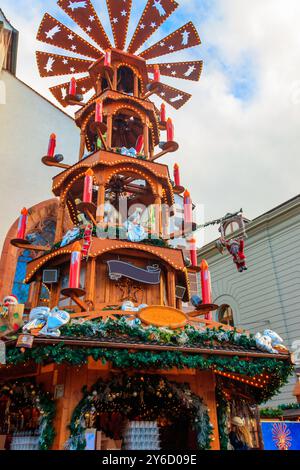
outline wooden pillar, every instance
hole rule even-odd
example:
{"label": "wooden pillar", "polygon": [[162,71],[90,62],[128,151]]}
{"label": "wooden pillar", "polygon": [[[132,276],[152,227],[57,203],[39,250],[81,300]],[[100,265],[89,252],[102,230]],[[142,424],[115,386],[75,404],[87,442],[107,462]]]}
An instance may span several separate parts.
{"label": "wooden pillar", "polygon": [[94,302],[95,300],[95,287],[96,267],[96,258],[90,258],[87,263],[86,287],[86,300]]}
{"label": "wooden pillar", "polygon": [[167,276],[167,280],[168,298],[169,306],[172,307],[176,308],[176,304],[175,285],[175,275],[174,271],[168,271]]}
{"label": "wooden pillar", "polygon": [[211,424],[212,424],[213,428],[213,436],[211,446],[211,450],[220,450],[219,432],[218,427],[217,407],[215,390],[216,388],[215,374],[211,371],[198,371],[196,375],[196,388],[195,392],[201,397],[207,406]]}
{"label": "wooden pillar", "polygon": [[161,198],[159,195],[155,195],[155,202],[154,200],[155,208],[155,234],[158,238],[159,237],[162,235],[162,222],[161,203]]}
{"label": "wooden pillar", "polygon": [[32,301],[31,308],[35,308],[35,307],[39,306],[40,297],[41,293],[42,285],[42,276],[40,273],[37,277],[36,282],[35,282],[32,294]]}
{"label": "wooden pillar", "polygon": [[169,234],[170,230],[169,226],[170,222],[170,209],[168,205],[166,204],[163,205],[162,218],[162,230],[163,238],[166,240],[170,239],[169,238]]}
{"label": "wooden pillar", "polygon": [[107,140],[106,138],[107,147],[110,148],[112,147],[112,141],[113,123],[113,118],[112,114],[107,114]]}
{"label": "wooden pillar", "polygon": [[117,90],[118,78],[117,76],[118,72],[117,68],[114,68],[114,72],[112,84],[113,84],[113,90]]}
{"label": "wooden pillar", "polygon": [[145,122],[143,131],[144,141],[144,153],[147,159],[149,159],[149,130],[147,122],[146,124]]}
{"label": "wooden pillar", "polygon": [[134,78],[134,95],[135,97],[139,97],[139,79],[137,75],[135,75]]}
{"label": "wooden pillar", "polygon": [[56,230],[54,243],[55,243],[59,242],[62,238],[63,234],[63,228],[65,212],[65,208],[66,206],[64,201],[60,201],[58,210],[56,226]]}
{"label": "wooden pillar", "polygon": [[50,300],[49,305],[50,309],[52,309],[58,306],[60,295],[60,283],[55,283],[57,284],[52,284],[50,288]]}
{"label": "wooden pillar", "polygon": [[103,223],[104,221],[104,214],[105,194],[105,187],[104,183],[100,183],[99,185],[98,192],[97,209],[97,213],[96,217],[97,223]]}
{"label": "wooden pillar", "polygon": [[86,144],[85,139],[85,132],[81,131],[80,137],[80,141],[79,156],[79,161],[82,160],[83,156],[84,156]]}
{"label": "wooden pillar", "polygon": [[96,95],[99,96],[102,92],[102,77],[98,77],[97,81],[96,82]]}

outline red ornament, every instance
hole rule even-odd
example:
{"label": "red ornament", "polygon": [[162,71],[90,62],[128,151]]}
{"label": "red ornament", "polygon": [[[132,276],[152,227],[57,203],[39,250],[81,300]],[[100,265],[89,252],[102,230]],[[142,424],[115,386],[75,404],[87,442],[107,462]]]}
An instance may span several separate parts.
{"label": "red ornament", "polygon": [[56,134],[52,133],[50,136],[48,148],[48,151],[47,156],[51,157],[55,157],[54,156],[56,145]]}
{"label": "red ornament", "polygon": [[21,212],[21,216],[20,216],[18,225],[17,238],[20,239],[25,239],[26,227],[27,226],[28,210],[25,208],[23,208]]}
{"label": "red ornament", "polygon": [[90,169],[86,171],[84,182],[83,203],[91,203],[92,201],[93,181],[94,172]]}
{"label": "red ornament", "polygon": [[69,89],[69,95],[74,96],[76,95],[77,86],[76,79],[73,77],[72,77],[70,82]]}

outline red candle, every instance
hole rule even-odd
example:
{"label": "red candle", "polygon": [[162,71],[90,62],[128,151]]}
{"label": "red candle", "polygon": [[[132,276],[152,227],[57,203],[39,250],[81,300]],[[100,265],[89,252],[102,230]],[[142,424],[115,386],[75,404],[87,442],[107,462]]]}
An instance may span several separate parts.
{"label": "red candle", "polygon": [[84,183],[83,202],[87,203],[91,203],[92,201],[93,182],[93,178],[94,174],[93,170],[89,169],[88,169],[85,175]]}
{"label": "red candle", "polygon": [[160,121],[164,123],[165,123],[167,119],[166,118],[166,107],[164,103],[161,104],[160,113]]}
{"label": "red candle", "polygon": [[96,103],[95,118],[95,122],[102,123],[103,121],[103,102],[100,100],[99,99]]}
{"label": "red candle", "polygon": [[105,66],[109,66],[110,68],[111,64],[111,50],[110,52],[109,50],[105,52],[104,60],[104,64]]}
{"label": "red candle", "polygon": [[137,139],[136,146],[135,151],[136,149],[137,154],[140,154],[142,151],[144,147],[144,139],[143,135],[140,135]]}
{"label": "red candle", "polygon": [[170,142],[170,141],[174,141],[174,126],[171,118],[168,118],[167,123],[167,141]]}
{"label": "red candle", "polygon": [[74,289],[80,288],[80,271],[82,254],[81,253],[81,246],[79,242],[76,242],[72,250],[70,267],[69,278],[69,288],[76,288]]}
{"label": "red candle", "polygon": [[[202,300],[203,304],[211,304],[212,302],[211,287],[211,281],[208,263],[207,262],[206,260],[202,260],[201,265],[201,280]],[[212,320],[212,314],[210,311],[205,317],[205,319],[210,320]]]}
{"label": "red candle", "polygon": [[77,86],[76,79],[73,77],[72,76],[69,86],[69,95],[74,96],[76,95]]}
{"label": "red candle", "polygon": [[53,132],[50,136],[48,150],[47,156],[51,157],[55,157],[54,156],[56,145],[56,136]]}
{"label": "red candle", "polygon": [[187,189],[184,193],[184,222],[186,226],[191,225],[192,223],[193,216],[192,215],[192,202],[189,191]]}
{"label": "red candle", "polygon": [[190,248],[190,255],[192,266],[197,266],[197,255],[196,240],[197,239],[193,238],[189,240]]}
{"label": "red candle", "polygon": [[155,65],[154,68],[154,81],[156,82],[160,82],[160,70],[159,65]]}
{"label": "red candle", "polygon": [[25,239],[26,227],[27,226],[28,210],[25,208],[23,208],[20,216],[18,225],[17,238],[20,239]]}
{"label": "red candle", "polygon": [[173,173],[174,171],[174,178],[175,186],[180,186],[180,177],[179,166],[176,162],[174,165]]}

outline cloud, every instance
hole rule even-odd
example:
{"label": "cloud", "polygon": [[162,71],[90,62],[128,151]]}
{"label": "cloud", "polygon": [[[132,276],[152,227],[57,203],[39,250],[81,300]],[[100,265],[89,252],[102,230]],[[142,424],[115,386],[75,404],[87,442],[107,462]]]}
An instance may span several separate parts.
{"label": "cloud", "polygon": [[[242,207],[249,218],[253,218],[299,193],[299,181],[300,162],[298,149],[300,113],[300,39],[298,21],[300,14],[300,1],[289,0],[288,4],[280,0],[201,0],[179,0],[179,7],[163,28],[152,37],[151,42],[156,41],[192,18],[199,30],[202,41],[202,47],[167,56],[167,60],[204,59],[204,72],[199,84],[169,80],[170,84],[191,92],[194,97],[179,113],[167,108],[175,121],[176,137],[181,146],[177,156],[170,155],[163,160],[172,165],[176,159],[181,167],[182,181],[190,190],[195,202],[205,204],[206,219],[218,217]],[[39,46],[34,37],[43,13],[47,10],[58,17],[67,18],[59,10],[54,2],[19,0],[15,2],[2,0],[2,8],[14,26],[20,30],[20,41],[18,75],[47,97],[53,99],[47,90],[48,85],[57,80],[40,80],[35,62],[34,52]],[[142,10],[140,3],[135,0],[132,19],[135,23]],[[95,4],[101,16],[105,2],[97,0]],[[103,24],[109,24],[106,11]],[[216,230],[211,236],[217,236]]]}

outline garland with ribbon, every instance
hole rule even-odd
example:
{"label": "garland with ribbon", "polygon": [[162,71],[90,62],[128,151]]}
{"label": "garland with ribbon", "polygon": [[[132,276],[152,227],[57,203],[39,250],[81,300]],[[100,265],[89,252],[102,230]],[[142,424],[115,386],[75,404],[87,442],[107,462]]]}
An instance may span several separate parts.
{"label": "garland with ribbon", "polygon": [[53,424],[55,413],[55,403],[49,392],[44,391],[41,386],[25,379],[18,379],[17,381],[4,383],[0,387],[0,397],[7,397],[10,401],[10,407],[12,407],[16,410],[21,410],[25,408],[29,408],[31,409],[36,408],[39,412],[40,416],[39,425],[40,432],[39,441],[39,450],[48,450],[52,445],[55,436],[55,432]]}
{"label": "garland with ribbon", "polygon": [[[83,450],[86,444],[84,433],[86,428],[92,426],[98,415],[102,413],[117,414],[121,416],[123,420],[136,420],[153,421],[161,419],[171,422],[179,420],[183,421],[196,432],[198,448],[202,450],[210,449],[213,427],[210,422],[207,408],[200,397],[192,393],[188,384],[183,384],[172,382],[161,376],[155,375],[136,375],[132,376],[124,375],[113,377],[108,383],[100,379],[89,391],[84,387],[83,392],[84,396],[75,409],[70,424],[70,438],[67,443],[67,448],[73,450]],[[102,430],[111,438],[115,437],[113,432],[107,428]]]}

